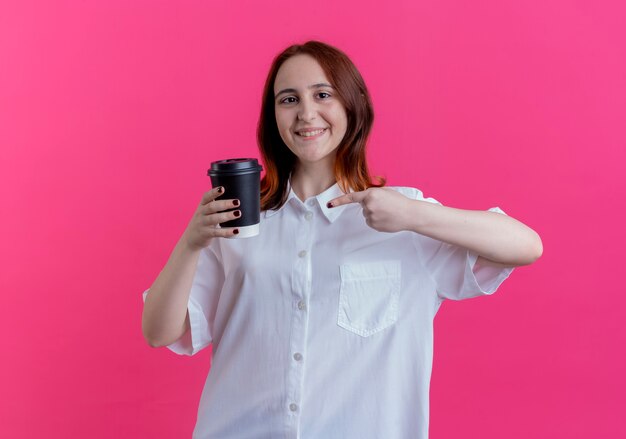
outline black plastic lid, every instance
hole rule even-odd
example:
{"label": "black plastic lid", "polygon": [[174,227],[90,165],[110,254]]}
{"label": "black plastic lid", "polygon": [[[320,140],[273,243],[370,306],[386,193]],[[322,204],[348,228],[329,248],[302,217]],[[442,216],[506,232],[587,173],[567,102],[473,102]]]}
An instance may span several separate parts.
{"label": "black plastic lid", "polygon": [[258,160],[253,158],[236,158],[232,159],[228,159],[212,162],[211,167],[208,171],[207,175],[211,176],[235,174],[244,174],[262,171],[262,166],[258,164]]}

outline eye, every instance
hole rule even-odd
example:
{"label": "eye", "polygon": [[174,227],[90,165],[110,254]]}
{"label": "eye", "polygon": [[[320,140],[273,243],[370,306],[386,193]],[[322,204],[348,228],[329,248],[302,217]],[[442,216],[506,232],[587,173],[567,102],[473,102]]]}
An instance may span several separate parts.
{"label": "eye", "polygon": [[296,99],[294,96],[289,96],[280,100],[280,103],[294,103]]}
{"label": "eye", "polygon": [[329,93],[325,92],[322,92],[318,93],[318,96],[322,98],[323,99],[327,99],[331,97],[331,95]]}

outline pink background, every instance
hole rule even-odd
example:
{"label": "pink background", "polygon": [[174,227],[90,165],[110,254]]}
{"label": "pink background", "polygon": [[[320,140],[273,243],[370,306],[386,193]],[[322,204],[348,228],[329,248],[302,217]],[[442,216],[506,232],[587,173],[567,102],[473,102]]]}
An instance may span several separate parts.
{"label": "pink background", "polygon": [[621,277],[626,218],[624,165],[625,153],[626,52],[622,2],[564,1],[320,1],[313,3],[234,1],[28,1],[0,3],[0,328],[3,339],[0,367],[0,438],[190,438],[201,390],[211,361],[208,349],[191,358],[149,348],[140,334],[141,294],[157,276],[210,182],[205,173],[210,161],[232,156],[257,156],[255,133],[262,86],[272,57],[289,44],[317,38],[340,47],[352,57],[370,87],[377,115],[369,153],[374,172],[388,176],[389,184],[414,186],[447,205],[478,210],[497,205],[541,233],[545,254],[534,266],[519,268],[493,297],[444,304],[436,320],[435,360],[431,392],[431,438],[625,438],[626,292]]}

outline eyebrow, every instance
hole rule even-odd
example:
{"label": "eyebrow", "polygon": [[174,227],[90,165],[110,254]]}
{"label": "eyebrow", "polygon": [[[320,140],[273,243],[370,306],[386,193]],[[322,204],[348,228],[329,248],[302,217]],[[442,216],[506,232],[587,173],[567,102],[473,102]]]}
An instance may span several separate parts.
{"label": "eyebrow", "polygon": [[[316,88],[325,87],[333,88],[332,85],[325,83],[317,83],[307,87],[308,89],[312,89]],[[288,88],[282,90],[275,94],[275,98],[276,98],[280,95],[286,93],[296,93],[297,91],[298,90],[292,88]]]}

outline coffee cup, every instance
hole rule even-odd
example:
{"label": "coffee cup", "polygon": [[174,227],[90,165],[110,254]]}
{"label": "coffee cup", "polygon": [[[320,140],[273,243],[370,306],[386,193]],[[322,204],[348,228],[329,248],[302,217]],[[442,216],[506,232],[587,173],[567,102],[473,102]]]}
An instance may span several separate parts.
{"label": "coffee cup", "polygon": [[260,175],[262,167],[255,158],[235,158],[212,162],[208,172],[213,187],[222,186],[225,190],[224,194],[216,199],[238,199],[241,203],[235,209],[242,211],[240,217],[226,222],[220,223],[220,227],[224,229],[238,228],[239,233],[231,238],[242,238],[255,236],[259,234],[260,212]]}

